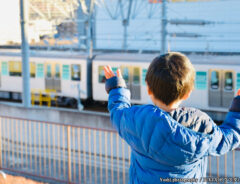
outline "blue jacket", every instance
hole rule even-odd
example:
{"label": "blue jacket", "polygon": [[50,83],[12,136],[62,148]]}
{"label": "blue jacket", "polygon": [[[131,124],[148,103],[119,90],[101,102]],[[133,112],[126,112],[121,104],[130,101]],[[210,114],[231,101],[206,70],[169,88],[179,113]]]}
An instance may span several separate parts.
{"label": "blue jacket", "polygon": [[[143,105],[131,106],[130,101],[130,90],[123,88],[110,89],[108,107],[111,117],[111,121],[121,137],[130,145],[132,151],[131,155],[130,178],[129,184],[149,184],[166,183],[170,181],[173,183],[195,183],[196,181],[190,179],[198,179],[197,183],[203,183],[202,178],[206,177],[207,163],[207,156],[212,155],[216,156],[221,155],[237,147],[240,142],[240,112],[229,112],[224,122],[221,126],[217,126],[209,117],[208,120],[212,125],[211,133],[208,134],[197,132],[186,127],[177,122],[170,114],[153,105]],[[174,182],[173,178],[178,179]]]}

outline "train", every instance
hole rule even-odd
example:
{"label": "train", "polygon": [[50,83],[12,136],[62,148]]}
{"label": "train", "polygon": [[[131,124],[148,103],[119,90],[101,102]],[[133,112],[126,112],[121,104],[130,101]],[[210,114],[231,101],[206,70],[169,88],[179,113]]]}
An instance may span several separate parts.
{"label": "train", "polygon": [[[29,60],[30,76],[30,85],[31,91],[45,93],[49,91],[56,96],[57,101],[58,105],[73,107],[77,107],[77,98],[79,98],[79,87],[81,90],[81,99],[86,100],[92,95],[88,93],[92,90],[88,89],[90,85],[90,78],[88,75],[92,72],[88,71],[88,64],[87,55],[83,54],[70,53],[58,52],[51,53],[47,52],[35,52],[33,51]],[[16,100],[18,101],[22,99],[22,91],[23,87],[22,82],[22,62],[21,55],[20,51],[5,51],[0,53],[1,62],[0,93],[0,98],[3,99]]]}
{"label": "train", "polygon": [[[183,102],[182,106],[187,106],[196,107],[206,111],[227,112],[233,98],[240,86],[240,56],[236,55],[203,55],[189,54],[188,57],[195,67],[196,73],[196,77],[194,89],[189,99]],[[157,55],[151,54],[112,54],[110,55],[100,55],[93,60],[92,71],[93,83],[92,87],[93,91],[93,99],[98,100],[107,101],[108,96],[104,91],[104,81],[103,74],[104,76],[103,67],[105,65],[109,65],[113,67],[113,71],[120,67],[124,80],[127,82],[127,86],[130,90],[132,103],[140,104],[151,103],[150,99],[147,94],[145,79],[146,72],[150,63]]]}
{"label": "train", "polygon": [[[67,52],[32,51],[30,55],[30,82],[31,90],[53,90],[57,99],[57,103],[66,106],[73,107],[77,107],[79,98],[86,103],[91,101],[98,102],[107,102],[109,96],[105,91],[105,80],[103,66],[110,65],[115,73],[118,68],[121,69],[123,77],[126,81],[127,87],[131,92],[131,102],[134,104],[141,104],[152,103],[147,94],[145,79],[146,72],[151,61],[160,54],[154,53],[94,53],[93,59],[89,59],[85,53]],[[184,106],[196,107],[206,111],[227,112],[233,98],[240,86],[240,55],[224,55],[202,54],[186,54],[194,65],[196,72],[195,87],[189,99],[183,102]],[[22,82],[22,68],[21,55],[20,51],[0,51],[0,66],[1,70],[0,81],[0,99],[21,100],[23,87]]]}

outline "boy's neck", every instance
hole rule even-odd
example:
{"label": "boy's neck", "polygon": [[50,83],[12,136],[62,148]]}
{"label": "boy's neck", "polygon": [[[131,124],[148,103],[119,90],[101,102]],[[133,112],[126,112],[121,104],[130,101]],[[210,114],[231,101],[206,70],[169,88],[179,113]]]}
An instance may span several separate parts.
{"label": "boy's neck", "polygon": [[154,102],[153,103],[161,109],[167,112],[171,112],[171,111],[176,109],[177,108],[178,108],[182,101],[183,100],[179,100],[168,105],[167,105],[163,103],[159,100],[154,100]]}

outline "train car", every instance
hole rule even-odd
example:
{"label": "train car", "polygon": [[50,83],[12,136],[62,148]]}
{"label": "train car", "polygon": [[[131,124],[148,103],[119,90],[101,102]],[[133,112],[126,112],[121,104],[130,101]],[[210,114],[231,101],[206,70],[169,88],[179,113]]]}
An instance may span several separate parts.
{"label": "train car", "polygon": [[[147,93],[145,78],[148,67],[150,63],[158,54],[142,54],[122,53],[100,54],[95,55],[92,61],[87,59],[86,55],[73,52],[72,53],[64,52],[31,52],[30,63],[30,73],[31,77],[30,82],[31,90],[44,90],[42,91],[53,90],[59,104],[73,107],[77,107],[77,100],[79,97],[79,91],[78,86],[80,86],[80,99],[86,100],[92,97],[94,101],[100,101],[107,102],[108,96],[105,90],[105,80],[103,67],[107,65],[111,66],[116,73],[117,68],[120,68],[127,85],[131,92],[131,101],[135,104],[141,104],[152,103]],[[187,55],[195,66],[196,74],[195,88],[188,100],[184,101],[183,105],[195,107],[205,110],[223,112],[227,112],[228,108],[235,93],[240,87],[240,56],[236,55]],[[21,100],[22,86],[22,69],[21,56],[20,52],[12,52],[0,52],[0,98]]]}
{"label": "train car", "polygon": [[209,110],[219,112],[227,112],[233,98],[237,91],[240,87],[240,56],[232,55],[234,56],[206,55],[190,55],[189,57],[195,67],[196,71],[195,89],[191,95],[190,99],[185,102],[185,104],[200,108],[205,110]]}
{"label": "train car", "polygon": [[[220,112],[227,112],[229,106],[234,95],[240,87],[240,56],[235,55],[231,56],[199,55],[188,55],[196,70],[195,88],[188,100],[184,101],[183,105],[195,107],[205,110]],[[96,101],[107,101],[107,95],[105,91],[104,83],[105,79],[104,75],[103,66],[110,65],[115,72],[120,67],[124,80],[125,78],[127,85],[131,92],[131,99],[132,103],[140,104],[151,103],[150,99],[147,94],[145,79],[147,69],[152,59],[157,55],[149,54],[111,54],[109,55],[98,55],[93,62],[93,73],[92,80],[94,85],[92,86],[93,92],[93,99]]]}
{"label": "train car", "polygon": [[[86,55],[82,55],[71,53],[62,53],[56,52],[52,53],[46,52],[32,52],[30,59],[30,86],[32,91],[52,91],[57,97],[57,102],[64,105],[73,106],[73,107],[77,105],[77,100],[79,97],[79,91],[81,91],[80,94],[81,99],[88,99],[91,94],[91,90],[89,89],[91,77],[87,76],[91,73]],[[21,54],[14,52],[0,52],[1,75],[0,78],[0,97],[8,99],[21,100],[22,86],[22,69]],[[80,90],[78,89],[80,84]]]}
{"label": "train car", "polygon": [[93,100],[98,101],[107,101],[108,95],[105,91],[105,80],[103,67],[107,65],[112,66],[113,71],[116,72],[117,68],[121,69],[124,80],[125,79],[127,87],[131,92],[131,98],[132,102],[138,104],[142,104],[147,103],[150,99],[147,94],[146,91],[145,75],[150,62],[151,62],[152,58],[156,57],[158,55],[140,54],[124,54],[120,54],[98,55],[95,58],[92,62],[92,76],[93,84],[92,88],[93,92]]}

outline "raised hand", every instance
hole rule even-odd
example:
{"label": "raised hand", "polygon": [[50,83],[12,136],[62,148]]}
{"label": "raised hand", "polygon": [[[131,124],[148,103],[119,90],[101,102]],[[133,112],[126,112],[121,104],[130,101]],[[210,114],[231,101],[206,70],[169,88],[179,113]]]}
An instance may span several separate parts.
{"label": "raised hand", "polygon": [[[106,79],[108,79],[115,76],[114,72],[112,70],[111,66],[107,65],[109,66],[104,66],[104,71]],[[122,75],[120,69],[118,69],[117,72],[117,77],[121,77],[122,79]]]}
{"label": "raised hand", "polygon": [[240,96],[240,89],[238,89],[237,94],[237,96]]}

